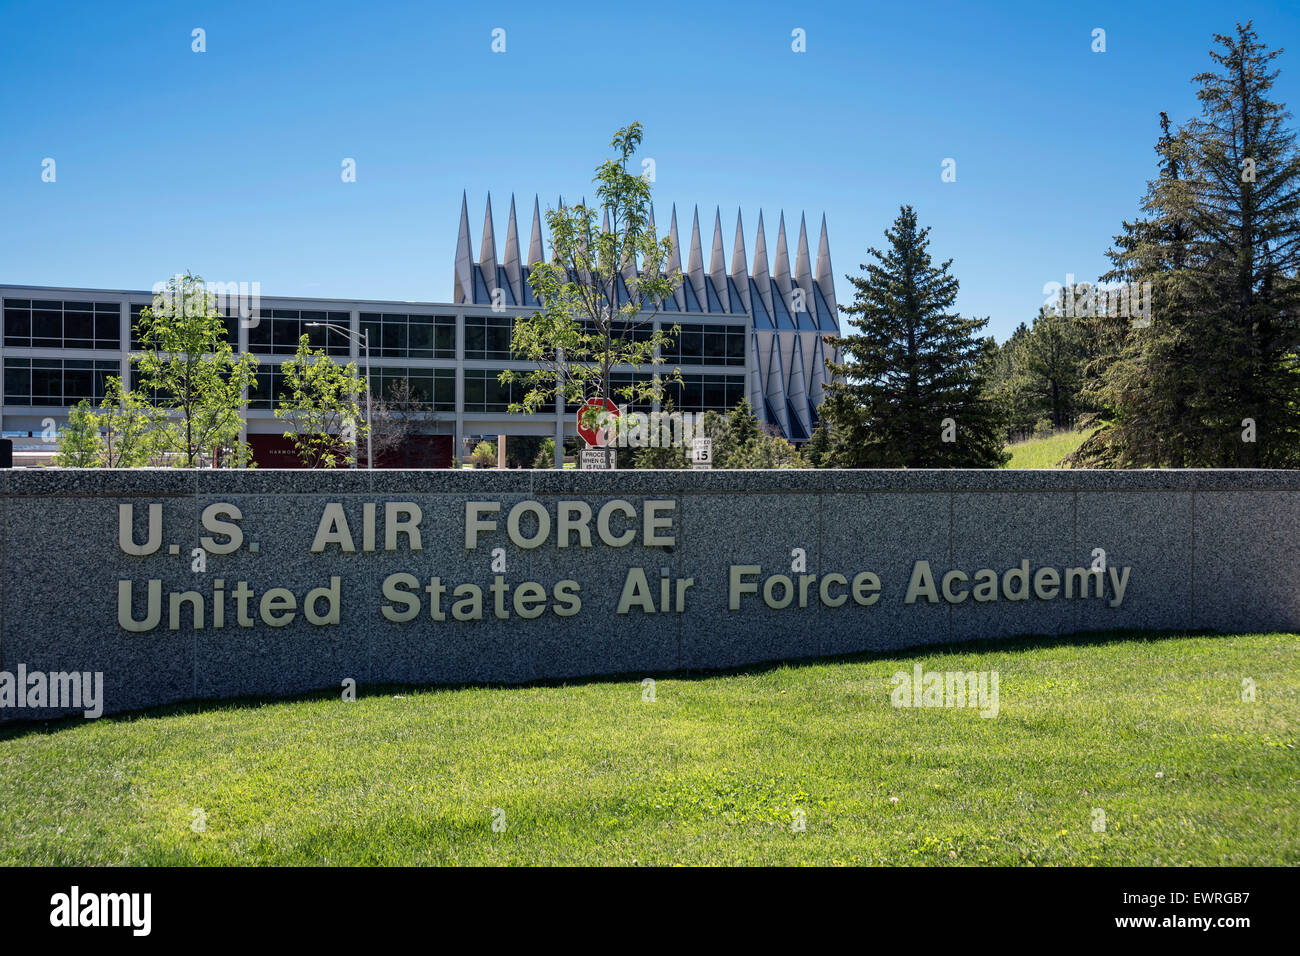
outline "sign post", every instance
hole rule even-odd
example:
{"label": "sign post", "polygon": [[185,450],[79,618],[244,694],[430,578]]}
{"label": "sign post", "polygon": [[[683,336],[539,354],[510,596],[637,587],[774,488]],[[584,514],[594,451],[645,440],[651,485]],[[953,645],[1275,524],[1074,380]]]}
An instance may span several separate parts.
{"label": "sign post", "polygon": [[619,409],[610,399],[589,398],[577,412],[577,431],[587,446],[579,452],[579,470],[611,470],[614,466],[614,451],[609,447],[611,432],[616,431]]}
{"label": "sign post", "polygon": [[712,439],[708,437],[697,437],[692,439],[691,460],[693,469],[712,469],[713,465],[712,448]]}

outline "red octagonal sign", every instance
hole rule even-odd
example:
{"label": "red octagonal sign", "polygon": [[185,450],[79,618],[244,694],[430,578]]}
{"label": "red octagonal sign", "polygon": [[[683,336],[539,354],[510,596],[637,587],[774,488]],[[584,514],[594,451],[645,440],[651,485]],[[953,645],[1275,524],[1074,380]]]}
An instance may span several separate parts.
{"label": "red octagonal sign", "polygon": [[619,415],[618,407],[609,399],[590,398],[577,412],[577,432],[589,447],[607,447],[612,436],[614,423],[610,418],[617,419]]}

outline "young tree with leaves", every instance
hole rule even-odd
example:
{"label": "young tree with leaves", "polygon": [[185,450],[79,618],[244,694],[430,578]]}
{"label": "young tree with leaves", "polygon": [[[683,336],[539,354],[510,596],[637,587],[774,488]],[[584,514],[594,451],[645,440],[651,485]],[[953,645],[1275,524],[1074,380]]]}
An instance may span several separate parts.
{"label": "young tree with leaves", "polygon": [[[539,366],[536,371],[504,371],[500,382],[520,381],[528,387],[523,399],[510,405],[511,413],[533,413],[550,403],[558,392],[567,403],[583,406],[589,398],[617,403],[660,401],[664,390],[660,374],[615,388],[611,381],[614,369],[663,364],[658,352],[672,343],[672,334],[654,329],[652,317],[681,282],[680,272],[665,271],[672,240],[657,238],[650,226],[651,181],[628,170],[642,137],[642,125],[634,123],[616,133],[610,143],[616,155],[596,168],[597,205],[562,206],[546,213],[553,249],[552,261],[532,265],[528,282],[541,303],[539,311],[517,319],[511,340],[514,354]],[[598,416],[603,413],[603,403],[594,407]]]}
{"label": "young tree with leaves", "polygon": [[172,424],[163,417],[158,415],[146,399],[137,392],[125,389],[119,376],[110,376],[107,380],[106,394],[99,407],[95,408],[86,398],[70,409],[68,426],[60,432],[60,450],[54,463],[64,467],[80,467],[131,468],[149,465],[164,442],[163,434]]}
{"label": "young tree with leaves", "polygon": [[125,388],[120,377],[110,376],[107,380],[106,394],[101,403],[98,417],[103,436],[102,463],[105,468],[130,468],[147,466],[172,439],[168,434],[174,427],[173,423],[158,413],[141,393]]}
{"label": "young tree with leaves", "polygon": [[978,335],[988,319],[965,319],[953,311],[959,281],[949,273],[951,259],[934,266],[929,251],[929,228],[919,228],[914,210],[905,205],[887,233],[888,250],[869,249],[876,262],[860,266],[867,274],[847,277],[856,290],[853,303],[843,309],[857,333],[827,338],[843,355],[843,362],[828,364],[835,376],[820,414],[831,422],[838,438],[835,460],[847,467],[991,467],[1005,463],[1003,420],[977,368],[984,347]]}
{"label": "young tree with leaves", "polygon": [[176,416],[176,427],[159,432],[166,450],[178,454],[184,467],[196,467],[202,455],[220,456],[227,465],[246,465],[251,457],[247,443],[240,440],[245,390],[255,385],[256,357],[246,353],[236,357],[226,335],[224,320],[201,277],[188,274],[172,278],[150,307],[143,310],[138,327],[142,353],[131,357],[138,371],[138,387],[146,394],[155,393],[158,408]]}
{"label": "young tree with leaves", "polygon": [[273,413],[290,427],[282,434],[292,442],[296,453],[305,466],[315,468],[354,465],[357,460],[357,448],[371,424],[364,421],[357,399],[361,384],[354,361],[340,367],[323,349],[311,349],[308,335],[302,335],[294,357],[282,363],[283,393]]}
{"label": "young tree with leaves", "polygon": [[56,467],[77,468],[88,468],[101,467],[103,462],[103,440],[100,416],[89,399],[83,399],[69,409],[68,423],[59,433],[59,449],[52,462]]}

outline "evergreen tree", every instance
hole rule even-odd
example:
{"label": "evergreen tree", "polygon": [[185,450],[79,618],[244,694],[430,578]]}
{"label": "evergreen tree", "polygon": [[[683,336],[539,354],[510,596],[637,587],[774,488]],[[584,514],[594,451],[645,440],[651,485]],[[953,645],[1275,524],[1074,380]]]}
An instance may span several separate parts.
{"label": "evergreen tree", "polygon": [[833,467],[833,451],[829,428],[827,422],[823,419],[817,422],[809,442],[802,448],[802,454],[804,459],[810,467],[817,468]]}
{"label": "evergreen tree", "polygon": [[[758,421],[747,399],[742,398],[738,404],[726,414],[726,445],[734,453],[749,443],[758,439],[761,433]],[[734,467],[729,464],[722,467]]]}
{"label": "evergreen tree", "polygon": [[1088,356],[1089,337],[1081,321],[1043,306],[1030,329],[1013,346],[1009,354],[1010,376],[1007,384],[1016,397],[1015,411],[1035,421],[1046,416],[1054,428],[1063,428],[1082,407],[1080,395],[1084,369]]}
{"label": "evergreen tree", "polygon": [[1090,327],[1094,356],[1085,368],[1084,392],[1090,402],[1102,411],[1106,422],[1068,459],[1072,464],[1114,467],[1182,466],[1195,460],[1204,434],[1200,421],[1209,403],[1204,396],[1209,387],[1198,369],[1195,355],[1206,334],[1214,336],[1213,312],[1199,286],[1198,245],[1192,241],[1195,193],[1187,174],[1192,141],[1186,130],[1171,132],[1169,117],[1161,112],[1161,135],[1157,141],[1158,177],[1149,183],[1138,220],[1125,221],[1108,254],[1113,266],[1102,280],[1126,283],[1145,298],[1149,289],[1152,306],[1149,324],[1119,315],[1102,314],[1086,320]]}
{"label": "evergreen tree", "polygon": [[[1192,158],[1198,198],[1194,230],[1206,245],[1206,289],[1217,308],[1221,332],[1215,343],[1224,351],[1215,357],[1223,376],[1204,370],[1218,389],[1216,441],[1217,463],[1245,467],[1295,465],[1300,434],[1300,385],[1294,363],[1300,348],[1300,288],[1295,279],[1300,266],[1300,161],[1293,132],[1283,126],[1290,113],[1268,97],[1278,73],[1270,64],[1282,52],[1266,50],[1249,24],[1237,26],[1235,37],[1215,35],[1222,49],[1210,52],[1219,69],[1196,75],[1202,114],[1191,126],[1197,146]],[[1241,441],[1243,418],[1255,419],[1258,441]]]}
{"label": "evergreen tree", "polygon": [[964,318],[952,311],[959,283],[949,272],[951,260],[934,266],[929,253],[928,228],[918,228],[915,210],[905,205],[887,234],[888,251],[869,250],[878,262],[863,265],[864,277],[847,276],[855,289],[854,302],[843,310],[858,333],[829,338],[830,344],[839,349],[844,361],[829,364],[836,377],[822,410],[838,434],[836,460],[849,467],[985,467],[1006,462],[1002,417],[976,367],[985,349],[978,335],[988,320]]}
{"label": "evergreen tree", "polygon": [[1141,218],[1125,225],[1109,255],[1115,268],[1105,277],[1150,284],[1152,307],[1149,328],[1110,316],[1094,322],[1101,355],[1090,367],[1091,390],[1110,421],[1074,455],[1075,463],[1127,467],[1173,467],[1294,466],[1300,458],[1300,385],[1294,365],[1300,346],[1300,293],[1295,278],[1300,262],[1300,164],[1285,108],[1267,97],[1278,72],[1269,66],[1280,51],[1267,51],[1249,24],[1237,26],[1235,37],[1215,35],[1221,49],[1210,53],[1219,70],[1196,75],[1202,116],[1175,133],[1162,112],[1158,177],[1149,184]]}

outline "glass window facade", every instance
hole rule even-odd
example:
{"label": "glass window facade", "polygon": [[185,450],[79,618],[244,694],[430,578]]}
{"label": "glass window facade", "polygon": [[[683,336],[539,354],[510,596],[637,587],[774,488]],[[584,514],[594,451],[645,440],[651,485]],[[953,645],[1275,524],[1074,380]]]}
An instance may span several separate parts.
{"label": "glass window facade", "polygon": [[[613,390],[615,403],[621,405],[627,404],[632,411],[651,411],[653,407],[653,401],[639,399],[629,402],[623,395],[619,394],[619,389],[635,384],[648,386],[654,378],[654,374],[621,372],[611,372],[610,379],[611,390]],[[663,394],[666,398],[670,393],[666,382],[662,386]]]}
{"label": "glass window facade", "polygon": [[672,346],[663,350],[662,357],[667,364],[698,365],[744,366],[747,335],[745,326],[704,325],[684,323],[680,327],[680,333],[674,337]]}
{"label": "glass window facade", "polygon": [[[346,357],[350,354],[349,338],[344,333],[321,326],[309,327],[309,323],[328,323],[346,329],[350,329],[350,312],[285,309],[270,309],[262,307],[258,321],[248,329],[248,351],[263,355],[292,355],[297,352],[300,336],[306,334],[312,349],[324,349],[329,356]],[[237,336],[237,317],[234,321]]]}
{"label": "glass window facade", "polygon": [[409,380],[411,397],[428,405],[435,411],[455,411],[455,384],[456,370],[452,368],[433,369],[425,368],[373,367],[371,371],[372,394],[377,398],[392,398],[394,386],[403,379]]}
{"label": "glass window facade", "polygon": [[465,412],[505,412],[512,401],[522,401],[528,390],[526,384],[518,382],[503,385],[497,380],[501,370],[495,369],[465,369],[463,374],[465,395],[464,408]]}
{"label": "glass window facade", "polygon": [[248,408],[274,409],[274,403],[279,402],[284,394],[284,378],[280,364],[262,363],[255,372],[255,386],[249,389],[248,398]]}
{"label": "glass window facade", "polygon": [[466,315],[464,319],[465,327],[465,358],[469,360],[499,360],[511,358],[511,340],[514,322],[513,317],[501,315]]}
{"label": "glass window facade", "polygon": [[681,385],[671,382],[666,383],[665,390],[668,396],[672,398],[674,409],[681,411],[728,410],[736,406],[745,396],[745,375],[695,375],[683,374]]}
{"label": "glass window facade", "polygon": [[456,319],[454,315],[434,315],[362,312],[360,316],[360,328],[368,336],[372,357],[455,359]]}
{"label": "glass window facade", "polygon": [[120,375],[119,362],[113,361],[5,357],[4,363],[4,400],[7,405],[72,406],[85,398],[97,403],[105,397],[108,377]]}
{"label": "glass window facade", "polygon": [[[621,338],[629,342],[638,343],[650,340],[653,336],[654,327],[652,321],[647,320],[637,323],[616,324],[612,332],[616,338]],[[590,321],[583,321],[583,334],[592,335],[598,334],[595,323]]]}
{"label": "glass window facade", "polygon": [[[665,367],[661,372],[662,384],[661,408],[671,401],[675,411],[731,410],[745,396],[745,375],[715,375],[683,374],[681,385],[669,380],[670,368]],[[615,392],[613,400],[620,405],[627,404],[626,399],[616,391],[634,382],[648,384],[654,375],[649,373],[611,372],[610,387]],[[654,407],[651,401],[630,402],[630,409],[637,411],[650,411]],[[578,403],[568,403],[568,412],[576,411]]]}
{"label": "glass window facade", "polygon": [[[412,397],[429,405],[436,411],[455,411],[455,369],[436,369],[381,367],[371,367],[372,393],[375,399],[392,397],[394,385],[403,378],[410,382]],[[248,408],[272,409],[285,395],[284,379],[280,364],[263,366],[257,370],[257,386],[249,392]],[[364,396],[359,396],[359,401],[364,402]],[[359,376],[365,376],[359,367]]]}
{"label": "glass window facade", "polygon": [[[234,351],[238,352],[239,319],[236,306],[224,310],[223,324],[226,332],[226,339]],[[139,351],[141,347],[139,328],[139,321],[142,310],[151,307],[151,303],[133,303],[130,307],[130,350]],[[269,310],[263,309],[262,316],[269,314]],[[262,322],[267,321],[263,317]]]}
{"label": "glass window facade", "polygon": [[102,349],[120,350],[120,307],[118,303],[62,300],[36,300],[6,299],[4,303],[4,345],[12,347]]}

